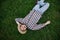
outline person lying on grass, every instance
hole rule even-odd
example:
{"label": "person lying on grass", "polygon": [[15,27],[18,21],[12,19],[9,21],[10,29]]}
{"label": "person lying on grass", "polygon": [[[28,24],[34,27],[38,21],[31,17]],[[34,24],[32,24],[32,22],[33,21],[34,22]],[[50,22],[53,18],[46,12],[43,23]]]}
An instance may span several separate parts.
{"label": "person lying on grass", "polygon": [[42,16],[45,11],[49,8],[49,3],[44,2],[44,0],[39,0],[41,1],[37,1],[37,3],[27,16],[24,18],[16,18],[15,20],[18,25],[18,30],[21,34],[25,34],[27,32],[27,28],[31,30],[38,30],[44,27],[49,24],[50,24],[50,21],[48,21],[42,24],[37,24],[37,23]]}

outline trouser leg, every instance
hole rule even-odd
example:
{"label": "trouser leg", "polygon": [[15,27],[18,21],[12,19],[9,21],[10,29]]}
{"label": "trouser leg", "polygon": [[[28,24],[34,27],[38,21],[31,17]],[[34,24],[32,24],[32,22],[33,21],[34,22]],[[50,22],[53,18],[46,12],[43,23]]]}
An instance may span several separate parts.
{"label": "trouser leg", "polygon": [[38,3],[41,7],[42,6],[45,4],[44,1],[45,0],[39,0],[41,1],[37,1],[37,5]]}
{"label": "trouser leg", "polygon": [[43,14],[49,7],[49,3],[46,3],[46,4],[37,10],[42,13],[40,14]]}
{"label": "trouser leg", "polygon": [[34,10],[35,10],[39,9],[40,5],[38,4],[34,6],[33,9]]}

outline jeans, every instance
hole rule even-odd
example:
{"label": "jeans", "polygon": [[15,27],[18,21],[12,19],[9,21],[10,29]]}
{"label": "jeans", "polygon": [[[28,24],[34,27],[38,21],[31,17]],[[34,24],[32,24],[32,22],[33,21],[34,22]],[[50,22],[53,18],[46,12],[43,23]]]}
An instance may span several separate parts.
{"label": "jeans", "polygon": [[41,5],[37,4],[38,5],[35,5],[33,9],[38,11],[41,12],[42,15],[49,7],[49,3],[46,3],[40,8]]}

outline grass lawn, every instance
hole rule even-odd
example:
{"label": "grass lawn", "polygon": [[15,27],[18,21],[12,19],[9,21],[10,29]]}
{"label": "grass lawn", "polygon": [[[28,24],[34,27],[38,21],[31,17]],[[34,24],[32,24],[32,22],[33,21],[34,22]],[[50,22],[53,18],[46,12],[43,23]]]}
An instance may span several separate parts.
{"label": "grass lawn", "polygon": [[50,3],[50,6],[48,10],[47,10],[39,21],[38,23],[42,23],[47,21],[48,20],[52,21],[51,22],[51,24],[46,26],[46,27],[42,29],[37,31],[33,31],[29,30],[28,31],[27,33],[23,35],[18,32],[17,28],[17,24],[15,22],[15,18],[19,18],[17,17],[22,18],[20,17],[24,18],[34,6],[36,2],[36,0],[0,0],[0,40],[59,40],[60,38],[60,0],[45,0],[45,1]]}

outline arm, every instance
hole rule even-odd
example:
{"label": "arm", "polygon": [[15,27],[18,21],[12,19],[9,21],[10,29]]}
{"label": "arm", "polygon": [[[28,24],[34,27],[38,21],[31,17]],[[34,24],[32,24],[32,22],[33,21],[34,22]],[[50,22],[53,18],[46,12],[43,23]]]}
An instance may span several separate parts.
{"label": "arm", "polygon": [[31,29],[33,30],[38,30],[44,27],[49,24],[50,24],[50,21],[46,21],[48,22],[42,24],[36,25]]}
{"label": "arm", "polygon": [[15,20],[17,24],[21,24],[18,22],[22,22],[23,18],[16,18]]}

